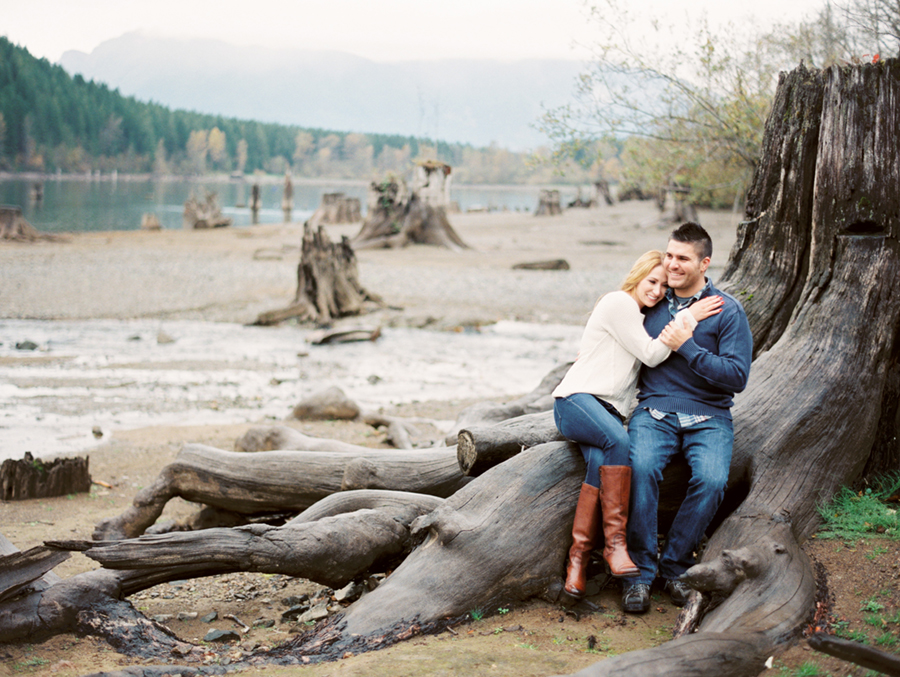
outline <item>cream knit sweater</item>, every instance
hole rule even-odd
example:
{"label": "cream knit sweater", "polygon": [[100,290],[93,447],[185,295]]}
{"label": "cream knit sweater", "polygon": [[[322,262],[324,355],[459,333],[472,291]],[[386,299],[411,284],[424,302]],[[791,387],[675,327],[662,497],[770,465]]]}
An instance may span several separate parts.
{"label": "cream knit sweater", "polygon": [[[577,359],[552,394],[555,397],[566,397],[575,393],[586,393],[594,395],[610,403],[625,417],[630,413],[641,363],[651,367],[658,365],[668,357],[671,351],[657,339],[651,339],[643,327],[644,316],[634,298],[624,291],[614,291],[603,296],[595,307],[587,323],[581,340]],[[689,310],[682,310],[676,316],[675,321],[692,329],[698,324]]]}

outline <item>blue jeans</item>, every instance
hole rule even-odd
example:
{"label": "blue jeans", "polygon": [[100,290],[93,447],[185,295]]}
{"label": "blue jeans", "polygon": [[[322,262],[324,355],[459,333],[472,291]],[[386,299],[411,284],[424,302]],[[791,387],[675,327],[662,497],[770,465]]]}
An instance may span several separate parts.
{"label": "blue jeans", "polygon": [[554,404],[554,417],[557,428],[563,436],[579,444],[587,466],[584,483],[599,488],[599,468],[603,465],[629,465],[629,439],[622,420],[611,405],[601,401],[592,395],[584,393],[576,393],[564,398],[556,398]]}
{"label": "blue jeans", "polygon": [[675,517],[658,562],[658,575],[666,579],[675,579],[694,564],[694,552],[699,545],[722,500],[728,477],[733,445],[733,427],[730,418],[718,416],[686,428],[681,427],[675,414],[667,414],[661,422],[653,418],[647,409],[635,409],[629,424],[632,473],[631,508],[627,529],[629,554],[640,570],[640,577],[629,581],[651,584],[657,574],[657,550],[659,486],[663,470],[677,452],[683,453],[692,471],[686,496]]}

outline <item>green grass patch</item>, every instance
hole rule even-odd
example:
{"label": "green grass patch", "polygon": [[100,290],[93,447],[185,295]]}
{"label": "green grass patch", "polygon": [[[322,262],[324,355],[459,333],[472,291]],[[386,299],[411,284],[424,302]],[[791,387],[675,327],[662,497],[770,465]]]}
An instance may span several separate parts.
{"label": "green grass patch", "polygon": [[[854,491],[846,487],[841,489],[830,502],[819,507],[819,513],[823,521],[816,538],[854,540],[874,536],[900,540],[900,482],[900,472],[892,472],[874,479],[869,487],[860,491]],[[875,550],[868,559],[874,559],[884,553]]]}
{"label": "green grass patch", "polygon": [[819,666],[810,662],[806,662],[797,668],[791,669],[785,666],[780,667],[779,677],[816,677],[824,674]]}

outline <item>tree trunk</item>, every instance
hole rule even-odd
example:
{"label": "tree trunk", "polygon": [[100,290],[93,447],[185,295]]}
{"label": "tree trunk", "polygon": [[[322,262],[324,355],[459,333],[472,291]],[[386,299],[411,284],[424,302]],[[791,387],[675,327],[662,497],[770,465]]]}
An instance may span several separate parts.
{"label": "tree trunk", "polygon": [[297,274],[297,290],[293,302],[286,308],[260,314],[255,325],[272,325],[290,318],[322,324],[327,324],[333,319],[360,314],[363,310],[365,302],[381,303],[381,299],[363,288],[359,280],[356,257],[347,238],[343,236],[339,244],[331,243],[323,226],[315,230],[306,222],[301,247],[301,258]]}

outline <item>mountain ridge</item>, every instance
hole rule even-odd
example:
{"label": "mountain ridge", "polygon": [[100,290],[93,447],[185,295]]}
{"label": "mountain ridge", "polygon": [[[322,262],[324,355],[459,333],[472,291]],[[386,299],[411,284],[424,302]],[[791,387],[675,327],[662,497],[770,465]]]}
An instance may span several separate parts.
{"label": "mountain ridge", "polygon": [[58,62],[67,72],[108,84],[123,94],[174,108],[274,123],[369,133],[410,135],[482,146],[494,144],[520,151],[546,144],[546,139],[534,128],[544,107],[554,107],[567,103],[582,65],[574,61],[539,59],[508,61],[463,58],[386,62],[376,62],[347,52],[238,46],[218,40],[162,38],[134,32],[103,42],[90,53],[67,50]]}

